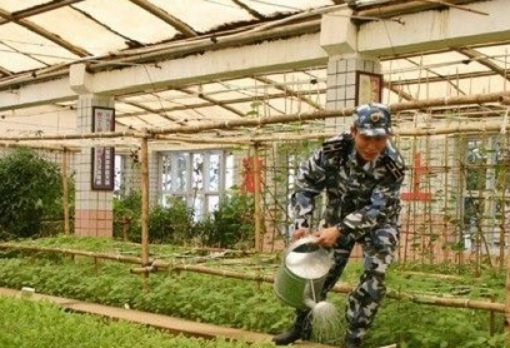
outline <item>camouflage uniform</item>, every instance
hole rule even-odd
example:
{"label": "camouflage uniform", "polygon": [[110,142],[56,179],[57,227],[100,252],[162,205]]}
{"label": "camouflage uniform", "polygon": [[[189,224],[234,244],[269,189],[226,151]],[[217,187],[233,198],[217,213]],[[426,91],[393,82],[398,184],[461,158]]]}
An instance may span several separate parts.
{"label": "camouflage uniform", "polygon": [[[293,196],[293,201],[296,219],[295,229],[309,229],[314,206],[314,198],[325,189],[327,200],[327,204],[324,221],[321,228],[338,226],[342,233],[333,248],[334,254],[334,261],[325,282],[320,299],[325,299],[327,293],[335,284],[341,275],[346,265],[355,242],[362,244],[364,255],[364,271],[357,286],[349,295],[347,300],[346,317],[348,324],[346,339],[361,339],[373,321],[380,303],[386,292],[384,281],[386,271],[393,258],[398,238],[398,218],[400,210],[399,192],[404,176],[404,162],[394,147],[387,145],[383,153],[375,160],[361,165],[358,161],[352,137],[348,134],[343,134],[325,142],[322,148],[313,154],[308,160],[301,164],[296,184],[297,188]],[[295,324],[302,330],[304,339],[309,338],[310,330],[307,312],[298,311]]]}

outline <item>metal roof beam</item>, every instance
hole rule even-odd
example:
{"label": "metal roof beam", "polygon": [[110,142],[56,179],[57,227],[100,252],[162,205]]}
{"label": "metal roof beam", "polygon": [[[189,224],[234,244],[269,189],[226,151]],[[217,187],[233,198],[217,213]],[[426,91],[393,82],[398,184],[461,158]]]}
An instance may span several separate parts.
{"label": "metal roof beam", "polygon": [[193,37],[199,34],[190,26],[184,22],[168,13],[160,8],[145,0],[128,0],[131,2],[142,8],[153,15],[157,17],[166,23],[169,24],[179,31],[186,37]]}

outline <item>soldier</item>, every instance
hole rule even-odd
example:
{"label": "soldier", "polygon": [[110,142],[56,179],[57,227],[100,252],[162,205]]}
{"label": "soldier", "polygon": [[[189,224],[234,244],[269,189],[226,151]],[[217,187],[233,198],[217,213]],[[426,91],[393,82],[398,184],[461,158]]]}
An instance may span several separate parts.
{"label": "soldier", "polygon": [[[292,240],[297,240],[310,232],[310,222],[314,208],[314,198],[325,189],[327,199],[327,205],[323,224],[317,233],[317,244],[327,248],[333,248],[334,262],[327,276],[321,294],[321,300],[324,300],[343,272],[356,242],[362,245],[364,258],[364,271],[357,286],[348,296],[345,316],[349,325],[345,337],[345,348],[360,348],[363,337],[373,321],[379,306],[386,292],[384,281],[386,270],[393,259],[398,237],[398,220],[400,208],[400,190],[404,177],[404,163],[402,157],[390,143],[391,129],[391,115],[387,107],[381,104],[371,104],[358,106],[354,113],[354,122],[349,133],[343,134],[329,140],[306,161],[301,164],[296,183],[296,190],[293,195],[293,201],[296,222]],[[299,339],[309,339],[311,334],[309,311],[297,310],[295,322],[291,329],[274,337],[273,340],[276,345],[287,345]]]}

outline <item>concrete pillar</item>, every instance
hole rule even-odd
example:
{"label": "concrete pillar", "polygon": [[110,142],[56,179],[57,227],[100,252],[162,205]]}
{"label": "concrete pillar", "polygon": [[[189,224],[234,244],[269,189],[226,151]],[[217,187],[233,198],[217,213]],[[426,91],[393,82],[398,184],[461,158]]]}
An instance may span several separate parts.
{"label": "concrete pillar", "polygon": [[[92,149],[87,147],[82,147],[80,152],[77,156],[75,167],[76,173],[76,190],[75,213],[75,234],[79,236],[92,236],[111,237],[113,229],[113,218],[112,205],[113,191],[106,190],[98,191],[92,191]],[[114,102],[113,97],[90,94],[79,95],[77,106],[77,125],[79,133],[90,133],[92,129],[92,111],[94,106],[114,108]]]}
{"label": "concrete pillar", "polygon": [[[343,10],[336,13],[323,15],[321,26],[321,46],[328,53],[329,57],[327,68],[327,81],[326,108],[330,110],[339,109],[350,107],[369,102],[380,102],[379,98],[374,98],[371,92],[371,83],[378,80],[377,74],[381,74],[381,66],[378,58],[360,55],[357,51],[358,29],[350,18],[352,10]],[[347,130],[352,123],[351,118],[341,118],[327,119],[326,125],[340,131]],[[380,88],[382,91],[382,76],[379,80],[381,84]]]}
{"label": "concrete pillar", "polygon": [[[113,213],[112,208],[113,190],[92,190],[92,149],[89,147],[82,147],[81,152],[77,155],[75,163],[76,177],[75,222],[75,235],[82,236],[92,236],[111,237],[113,234]],[[95,93],[93,81],[93,77],[87,70],[87,66],[82,63],[70,65],[69,84],[72,91],[78,95],[77,108],[77,133],[88,133],[92,132],[93,120],[93,108],[97,107],[114,108],[114,98],[110,95]],[[113,171],[114,163],[114,158],[112,158],[110,163]]]}

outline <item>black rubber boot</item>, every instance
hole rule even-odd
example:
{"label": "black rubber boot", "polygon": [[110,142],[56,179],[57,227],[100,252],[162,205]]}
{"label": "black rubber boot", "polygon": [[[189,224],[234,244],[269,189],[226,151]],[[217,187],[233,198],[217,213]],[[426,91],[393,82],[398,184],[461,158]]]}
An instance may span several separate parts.
{"label": "black rubber boot", "polygon": [[308,340],[311,335],[311,327],[309,315],[309,311],[296,310],[296,318],[293,327],[286,331],[273,337],[272,341],[277,345],[287,345],[291,344],[300,339],[304,340]]}
{"label": "black rubber boot", "polygon": [[362,348],[361,341],[359,338],[350,338],[348,337],[345,339],[345,343],[344,348]]}

